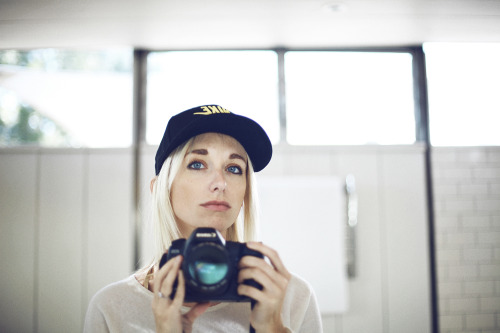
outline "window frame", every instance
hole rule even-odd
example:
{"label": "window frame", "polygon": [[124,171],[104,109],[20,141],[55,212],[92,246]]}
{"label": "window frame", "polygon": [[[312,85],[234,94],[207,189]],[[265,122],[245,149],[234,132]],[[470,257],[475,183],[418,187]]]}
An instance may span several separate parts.
{"label": "window frame", "polygon": [[279,139],[279,144],[288,144],[286,140],[287,120],[286,106],[285,63],[285,53],[290,52],[358,52],[381,53],[409,53],[412,57],[412,72],[414,103],[415,133],[415,140],[414,144],[420,144],[429,145],[429,124],[427,88],[426,80],[425,57],[422,45],[418,46],[396,47],[339,48],[268,48],[223,49],[161,49],[157,50],[143,49],[134,49],[134,91],[133,114],[133,146],[146,145],[147,89],[147,57],[150,52],[185,51],[272,51],[276,52],[278,61],[278,85]]}

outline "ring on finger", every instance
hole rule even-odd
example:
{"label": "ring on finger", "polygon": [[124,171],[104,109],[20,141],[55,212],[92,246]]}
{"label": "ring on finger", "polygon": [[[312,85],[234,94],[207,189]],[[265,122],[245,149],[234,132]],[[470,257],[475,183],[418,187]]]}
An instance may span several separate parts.
{"label": "ring on finger", "polygon": [[159,298],[163,298],[167,299],[169,297],[165,295],[161,292],[158,292],[158,296]]}

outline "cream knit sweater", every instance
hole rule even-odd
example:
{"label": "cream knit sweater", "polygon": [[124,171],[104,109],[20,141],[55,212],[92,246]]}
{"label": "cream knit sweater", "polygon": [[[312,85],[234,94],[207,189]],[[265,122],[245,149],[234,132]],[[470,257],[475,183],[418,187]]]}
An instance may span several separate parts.
{"label": "cream knit sweater", "polygon": [[[117,332],[155,332],[155,322],[151,306],[153,294],[139,283],[133,275],[126,279],[112,284],[99,291],[90,302],[85,320],[84,333]],[[296,276],[292,275],[282,309],[282,316],[283,322],[290,332],[299,333],[311,333],[322,332],[322,324],[315,295],[308,283]],[[218,332],[245,333],[249,332],[250,302],[240,303],[222,303],[211,307],[202,315],[195,320],[193,327],[193,333],[213,333]],[[190,309],[183,306],[182,311],[186,312]]]}

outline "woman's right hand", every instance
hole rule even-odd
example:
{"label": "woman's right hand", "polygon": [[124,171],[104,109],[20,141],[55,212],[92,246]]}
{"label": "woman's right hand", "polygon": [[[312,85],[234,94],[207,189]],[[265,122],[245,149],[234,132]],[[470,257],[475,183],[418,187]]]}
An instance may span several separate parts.
{"label": "woman's right hand", "polygon": [[[155,319],[157,333],[191,333],[194,320],[199,316],[205,312],[209,305],[208,303],[204,304],[197,304],[192,307],[190,311],[183,315],[181,313],[181,309],[185,294],[185,286],[184,277],[180,268],[182,261],[182,256],[176,256],[170,260],[155,274],[153,287],[154,297],[152,304],[153,312]],[[170,297],[174,288],[175,279],[178,279],[176,294],[172,300]]]}

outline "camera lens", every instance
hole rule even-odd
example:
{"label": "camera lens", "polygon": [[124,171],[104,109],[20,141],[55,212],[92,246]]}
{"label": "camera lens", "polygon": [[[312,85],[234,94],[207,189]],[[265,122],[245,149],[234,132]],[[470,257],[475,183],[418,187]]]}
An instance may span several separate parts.
{"label": "camera lens", "polygon": [[198,285],[212,286],[223,282],[228,274],[229,268],[229,259],[226,250],[222,247],[212,243],[204,243],[197,246],[191,251],[186,261],[188,270],[190,277],[196,281]]}
{"label": "camera lens", "polygon": [[212,262],[204,261],[200,260],[195,262],[194,264],[189,267],[191,275],[196,277],[198,280],[204,284],[210,285],[211,284],[215,284],[219,282],[224,278],[227,273],[227,265]]}

